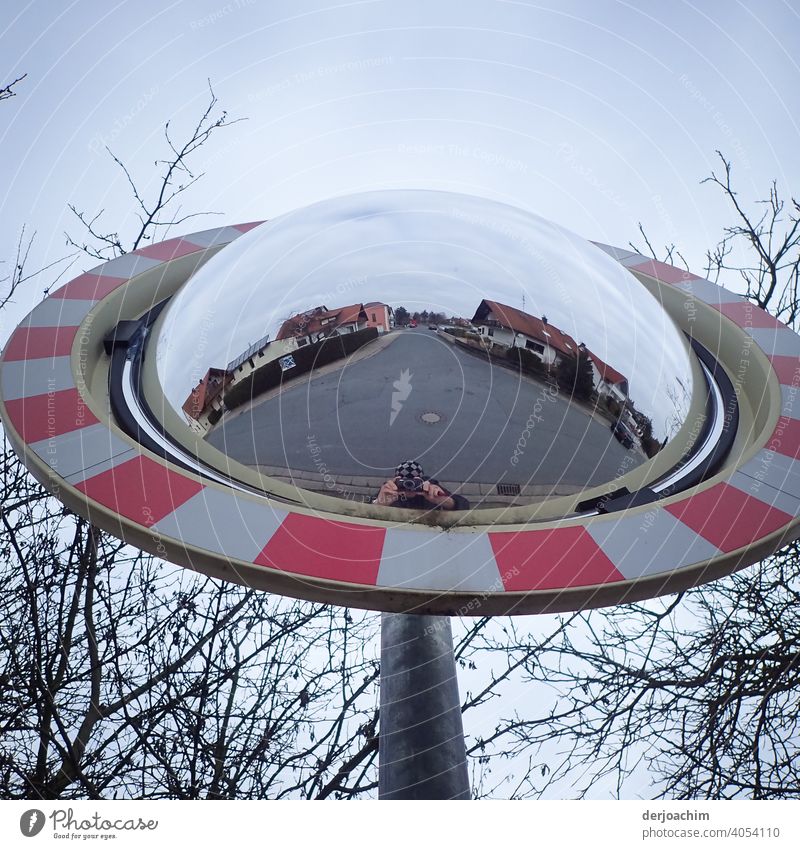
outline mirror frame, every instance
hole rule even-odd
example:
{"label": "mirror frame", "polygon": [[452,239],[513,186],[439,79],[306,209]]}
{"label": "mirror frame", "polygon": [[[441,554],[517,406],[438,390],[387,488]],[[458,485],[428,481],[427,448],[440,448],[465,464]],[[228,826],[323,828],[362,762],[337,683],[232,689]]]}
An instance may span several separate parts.
{"label": "mirror frame", "polygon": [[71,509],[123,540],[171,561],[222,578],[295,597],[378,610],[460,615],[524,614],[604,606],[674,592],[724,575],[763,558],[800,533],[800,408],[795,401],[800,380],[800,336],[741,297],[695,275],[625,250],[599,244],[656,296],[675,323],[714,353],[735,385],[741,414],[735,445],[722,468],[713,477],[684,492],[616,514],[573,517],[557,521],[516,512],[502,525],[489,509],[471,511],[448,522],[407,522],[403,511],[365,506],[365,513],[331,513],[327,498],[280,484],[272,498],[242,492],[208,480],[153,454],[122,431],[111,417],[104,337],[121,321],[134,319],[174,292],[211,256],[261,221],[177,237],[104,263],[72,280],[37,306],[12,334],[0,360],[0,411],[8,438],[34,476]]}

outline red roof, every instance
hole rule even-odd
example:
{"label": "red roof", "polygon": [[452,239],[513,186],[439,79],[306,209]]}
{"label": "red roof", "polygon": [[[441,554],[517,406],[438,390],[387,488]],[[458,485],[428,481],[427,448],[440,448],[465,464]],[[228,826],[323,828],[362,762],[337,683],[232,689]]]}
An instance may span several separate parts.
{"label": "red roof", "polygon": [[624,375],[606,363],[594,354],[594,353],[584,346],[584,349],[595,365],[602,379],[611,385],[618,385],[622,387],[627,395],[628,380]]}
{"label": "red roof", "polygon": [[472,320],[477,325],[486,320],[490,312],[501,325],[539,341],[567,355],[577,356],[578,346],[572,337],[553,325],[545,322],[539,318],[510,306],[489,300],[482,300]]}
{"label": "red roof", "polygon": [[207,373],[195,388],[191,392],[182,406],[183,411],[196,421],[232,378],[231,374],[224,369],[210,368]]}
{"label": "red roof", "polygon": [[313,336],[322,331],[328,333],[343,325],[360,321],[368,321],[363,305],[359,303],[329,310],[324,305],[296,315],[283,322],[276,336],[277,341],[294,337]]}

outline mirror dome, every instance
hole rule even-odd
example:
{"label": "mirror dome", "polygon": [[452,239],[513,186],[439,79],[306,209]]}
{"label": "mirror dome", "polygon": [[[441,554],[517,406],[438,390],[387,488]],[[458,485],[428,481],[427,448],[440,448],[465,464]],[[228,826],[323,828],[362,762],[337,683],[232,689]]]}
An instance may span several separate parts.
{"label": "mirror dome", "polygon": [[263,473],[324,494],[365,501],[396,476],[398,465],[412,461],[450,493],[460,493],[473,507],[531,503],[553,495],[567,495],[619,478],[654,457],[684,426],[694,391],[688,344],[654,297],[623,267],[590,242],[527,211],[485,199],[434,191],[381,191],[332,199],[286,214],[255,228],[212,258],[180,290],[165,309],[156,341],[156,368],[164,396],[192,432],[232,458]]}

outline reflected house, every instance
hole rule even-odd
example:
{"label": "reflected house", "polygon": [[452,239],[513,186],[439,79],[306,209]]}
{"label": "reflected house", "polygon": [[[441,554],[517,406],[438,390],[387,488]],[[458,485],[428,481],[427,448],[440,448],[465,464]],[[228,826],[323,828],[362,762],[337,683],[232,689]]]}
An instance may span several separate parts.
{"label": "reflected house", "polygon": [[255,363],[256,359],[262,359],[270,345],[270,336],[267,334],[242,352],[233,360],[227,364],[227,370],[235,374],[244,370],[245,364],[248,364],[251,368],[255,367]]}
{"label": "reflected house", "polygon": [[233,375],[229,370],[211,367],[197,385],[192,390],[182,406],[182,410],[191,428],[200,434],[207,431],[209,427],[208,417],[213,409],[222,407],[221,393],[230,385],[233,379]]}
{"label": "reflected house", "polygon": [[395,325],[394,312],[391,306],[382,302],[371,302],[363,304],[367,317],[367,327],[377,327],[379,333],[385,333],[390,331]]}
{"label": "reflected house", "polygon": [[[377,324],[370,325],[364,305],[359,303],[328,310],[326,306],[319,306],[293,316],[283,322],[276,336],[277,341],[294,340],[295,346],[300,347],[319,341],[328,336],[336,334],[342,335],[355,332]],[[378,312],[376,308],[375,313],[377,318]]]}
{"label": "reflected house", "polygon": [[191,428],[201,434],[206,434],[225,410],[223,391],[229,389],[248,377],[259,367],[273,359],[283,356],[296,348],[293,340],[279,343],[270,341],[270,336],[266,335],[251,345],[230,362],[225,369],[212,367],[183,403],[182,409]]}
{"label": "reflected house", "polygon": [[621,373],[606,363],[598,357],[582,343],[580,347],[588,356],[592,364],[595,389],[599,396],[615,398],[621,405],[629,401],[629,388],[628,379]]}
{"label": "reflected house", "polygon": [[270,361],[286,355],[298,347],[294,339],[270,341],[270,336],[268,334],[261,339],[251,345],[228,364],[227,368],[233,377],[233,383],[237,383],[252,373],[256,369]]}
{"label": "reflected house", "polygon": [[566,357],[575,360],[579,353],[585,353],[591,362],[593,387],[600,398],[612,398],[623,406],[629,403],[629,383],[627,377],[602,360],[582,343],[578,344],[571,336],[548,322],[547,317],[538,318],[523,311],[495,301],[483,300],[476,311],[473,322],[483,339],[509,348],[514,347],[524,348],[536,354],[548,368],[556,368]]}
{"label": "reflected house", "polygon": [[475,312],[472,322],[483,339],[509,348],[516,347],[527,349],[537,355],[548,368],[557,366],[564,357],[577,358],[579,347],[573,338],[548,322],[546,317],[538,318],[526,312],[498,302],[483,299]]}
{"label": "reflected house", "polygon": [[363,304],[354,304],[330,310],[325,306],[318,306],[283,321],[275,339],[271,339],[269,334],[250,345],[227,365],[226,369],[212,368],[184,402],[182,408],[190,427],[198,433],[207,434],[229,408],[232,397],[240,397],[242,384],[249,392],[253,380],[275,361],[304,347],[318,343],[329,337],[349,335],[368,328],[389,329],[393,314],[390,307],[376,302],[370,306],[375,319],[367,313]]}

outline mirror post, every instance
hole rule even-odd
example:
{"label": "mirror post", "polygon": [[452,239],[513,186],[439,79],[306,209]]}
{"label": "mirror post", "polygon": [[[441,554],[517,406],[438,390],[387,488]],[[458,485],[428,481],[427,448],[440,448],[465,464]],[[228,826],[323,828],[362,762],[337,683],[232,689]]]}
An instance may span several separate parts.
{"label": "mirror post", "polygon": [[467,799],[471,796],[450,619],[443,616],[383,613],[381,627],[380,725],[379,750],[379,799]]}

